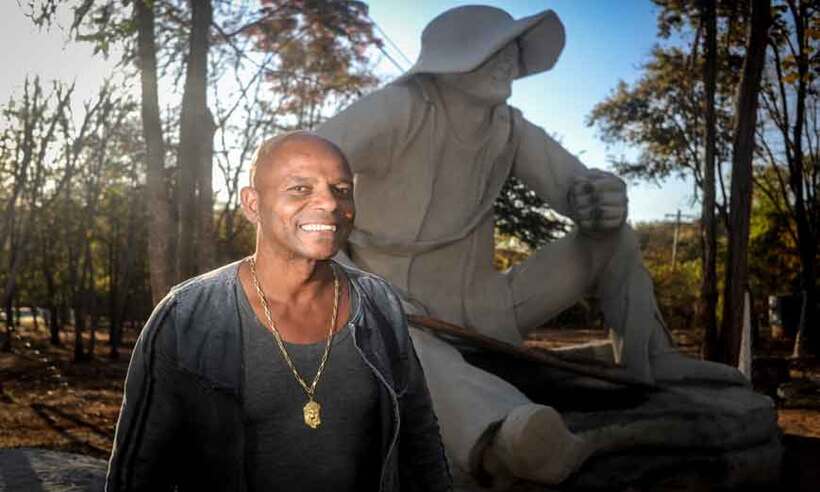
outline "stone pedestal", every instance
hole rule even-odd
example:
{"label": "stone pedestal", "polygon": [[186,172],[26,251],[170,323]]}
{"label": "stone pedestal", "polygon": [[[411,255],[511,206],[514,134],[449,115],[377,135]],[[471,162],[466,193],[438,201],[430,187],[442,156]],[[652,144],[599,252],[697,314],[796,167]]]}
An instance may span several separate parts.
{"label": "stone pedestal", "polygon": [[[783,453],[775,408],[771,399],[748,388],[735,386],[689,386],[679,385],[646,395],[638,402],[634,393],[629,395],[633,405],[626,408],[606,399],[619,399],[618,390],[611,388],[598,390],[602,409],[572,409],[561,412],[568,426],[573,432],[591,439],[605,435],[616,436],[617,448],[605,450],[590,458],[575,475],[559,486],[548,488],[526,483],[497,483],[490,490],[525,491],[563,490],[574,491],[656,491],[767,490],[779,480]],[[461,492],[487,490],[460,472],[456,472]],[[596,391],[586,387],[587,392]]]}

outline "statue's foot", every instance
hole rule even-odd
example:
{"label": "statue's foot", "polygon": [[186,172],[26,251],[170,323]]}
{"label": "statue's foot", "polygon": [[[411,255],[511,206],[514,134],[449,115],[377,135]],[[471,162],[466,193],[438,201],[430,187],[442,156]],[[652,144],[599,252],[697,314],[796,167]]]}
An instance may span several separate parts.
{"label": "statue's foot", "polygon": [[659,383],[677,383],[698,382],[717,383],[748,386],[750,382],[740,371],[729,365],[687,357],[678,352],[671,351],[655,355],[651,360],[652,369],[655,381]]}
{"label": "statue's foot", "polygon": [[499,469],[499,463],[507,473],[519,478],[544,484],[558,484],[575,472],[591,453],[591,447],[588,442],[571,433],[566,426],[560,414],[551,407],[537,404],[526,404],[513,409],[500,426],[490,446],[484,454],[484,468],[492,474]]}

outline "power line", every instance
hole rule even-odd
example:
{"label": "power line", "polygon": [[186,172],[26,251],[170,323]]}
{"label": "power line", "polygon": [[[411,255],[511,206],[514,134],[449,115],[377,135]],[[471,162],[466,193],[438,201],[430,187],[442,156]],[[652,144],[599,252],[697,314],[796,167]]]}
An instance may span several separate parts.
{"label": "power line", "polygon": [[372,17],[367,16],[374,25],[378,31],[399,54],[409,65],[413,65],[413,62],[407,57],[393,40],[389,36],[372,18]]}
{"label": "power line", "polygon": [[384,48],[380,46],[379,49],[393,64],[399,71],[399,73],[404,73],[405,69],[387,52]]}
{"label": "power line", "polygon": [[[398,46],[390,37],[379,25],[374,19],[368,15],[368,18],[380,34],[388,43],[411,67],[413,63],[409,59]],[[400,73],[404,73],[406,70],[398,61],[386,51],[383,46],[379,46],[379,50],[388,58],[399,71]]]}

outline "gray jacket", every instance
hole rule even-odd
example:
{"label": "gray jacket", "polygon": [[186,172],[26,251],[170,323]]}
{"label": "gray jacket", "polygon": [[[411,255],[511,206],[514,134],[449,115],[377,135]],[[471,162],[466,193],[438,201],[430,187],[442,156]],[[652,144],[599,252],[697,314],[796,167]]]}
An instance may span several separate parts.
{"label": "gray jacket", "polygon": [[[132,354],[106,482],[107,492],[179,490],[247,491],[244,466],[243,363],[241,326],[235,288],[239,261],[187,281],[173,288],[155,309],[138,338]],[[379,381],[380,435],[382,454],[380,491],[450,491],[451,480],[425,379],[409,335],[399,299],[383,279],[360,270],[343,266],[361,301],[350,319],[354,344]]]}

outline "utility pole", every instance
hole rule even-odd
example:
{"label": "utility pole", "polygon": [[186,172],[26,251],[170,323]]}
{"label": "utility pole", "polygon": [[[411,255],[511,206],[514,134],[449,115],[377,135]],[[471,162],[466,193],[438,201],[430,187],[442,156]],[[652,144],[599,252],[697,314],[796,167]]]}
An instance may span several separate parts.
{"label": "utility pole", "polygon": [[665,217],[670,218],[675,218],[675,225],[673,238],[672,259],[672,272],[676,271],[677,254],[677,250],[679,238],[679,232],[682,218],[693,219],[697,217],[683,213],[678,209],[676,214],[665,214]]}

